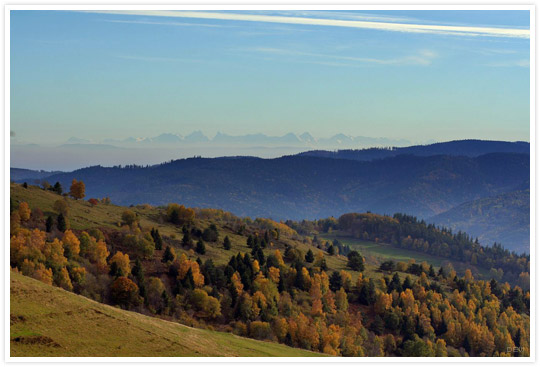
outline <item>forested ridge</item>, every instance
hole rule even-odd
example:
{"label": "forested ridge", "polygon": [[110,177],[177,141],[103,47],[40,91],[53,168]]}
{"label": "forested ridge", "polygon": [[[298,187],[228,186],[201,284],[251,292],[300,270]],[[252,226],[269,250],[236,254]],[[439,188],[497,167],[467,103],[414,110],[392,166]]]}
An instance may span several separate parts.
{"label": "forested ridge", "polygon": [[454,233],[451,229],[430,224],[413,216],[397,213],[392,216],[384,216],[371,213],[349,213],[341,216],[337,219],[331,218],[310,222],[306,221],[300,222],[286,221],[288,225],[301,233],[307,234],[316,229],[324,234],[334,230],[341,230],[356,238],[387,243],[399,248],[405,248],[475,265],[479,265],[488,269],[501,270],[507,280],[515,283],[521,274],[529,272],[530,264],[530,255],[526,253],[520,254],[504,248],[501,244],[495,243],[490,246],[480,245],[479,241],[460,231]]}
{"label": "forested ridge", "polygon": [[529,181],[529,155],[510,153],[492,153],[476,157],[450,156],[439,155],[425,157],[402,155],[369,162],[304,156],[290,156],[272,159],[245,157],[201,158],[181,159],[153,166],[91,167],[54,175],[46,178],[51,184],[57,181],[67,187],[73,178],[81,179],[88,184],[88,194],[95,197],[109,196],[115,204],[128,205],[146,202],[155,205],[165,205],[171,202],[181,202],[189,206],[216,207],[233,212],[238,216],[267,217],[298,220],[338,216],[344,213],[372,211],[380,214],[402,212],[425,218],[438,214],[464,202],[515,190]]}
{"label": "forested ridge", "polygon": [[[381,216],[369,213],[354,213],[324,220],[282,223],[262,218],[241,218],[219,209],[190,208],[177,203],[161,207],[140,205],[128,208],[112,205],[107,197],[85,199],[86,182],[73,180],[67,197],[61,184],[43,188],[27,185],[12,184],[10,264],[15,271],[98,301],[192,326],[230,332],[256,339],[270,340],[291,346],[341,356],[524,356],[529,354],[530,328],[528,279],[529,257],[507,251],[499,246],[481,246],[466,234],[435,227],[408,215]],[[501,269],[514,285],[504,280],[476,278],[470,270],[458,275],[450,264],[440,267],[413,261],[369,263],[363,254],[337,241],[332,243],[319,238],[326,233],[338,230],[369,241],[386,243],[463,261]]]}

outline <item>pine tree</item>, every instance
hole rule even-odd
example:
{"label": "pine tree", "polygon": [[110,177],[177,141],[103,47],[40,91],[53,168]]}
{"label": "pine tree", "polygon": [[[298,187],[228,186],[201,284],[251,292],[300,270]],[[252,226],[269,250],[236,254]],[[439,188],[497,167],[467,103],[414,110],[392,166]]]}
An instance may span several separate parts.
{"label": "pine tree", "polygon": [[115,278],[122,276],[121,270],[116,262],[113,262],[110,267],[109,275]]}
{"label": "pine tree", "polygon": [[327,259],[323,258],[320,265],[321,270],[325,271],[328,270],[328,266],[327,265],[326,260]]}
{"label": "pine tree", "polygon": [[305,261],[308,263],[313,263],[314,259],[314,255],[311,249],[309,249],[305,256]]}
{"label": "pine tree", "polygon": [[371,325],[371,329],[374,333],[378,335],[382,335],[384,332],[384,322],[382,318],[378,315],[376,315]]}
{"label": "pine tree", "polygon": [[387,292],[390,293],[394,290],[395,290],[398,292],[404,291],[403,290],[400,279],[399,275],[396,271],[393,276],[391,281],[388,285],[387,288]]}
{"label": "pine tree", "polygon": [[356,251],[352,251],[347,255],[348,257],[348,267],[355,271],[364,271],[365,266],[364,265],[364,261],[361,255]]}
{"label": "pine tree", "polygon": [[196,246],[196,252],[202,255],[204,255],[206,252],[206,248],[204,242],[201,240],[203,239],[199,239]]}
{"label": "pine tree", "polygon": [[335,292],[336,291],[340,289],[343,286],[342,281],[341,275],[336,271],[334,271],[330,277],[329,282],[330,289]]}
{"label": "pine tree", "polygon": [[185,231],[183,237],[182,241],[182,245],[185,247],[190,247],[192,246],[192,242],[190,233],[189,231]]}
{"label": "pine tree", "polygon": [[67,229],[67,225],[66,220],[63,214],[61,213],[60,213],[57,218],[57,227],[59,231],[63,232]]}
{"label": "pine tree", "polygon": [[58,194],[58,195],[62,195],[63,191],[63,189],[60,183],[57,181],[54,186],[53,185],[52,191]]}
{"label": "pine tree", "polygon": [[182,281],[182,284],[184,288],[189,289],[193,289],[195,288],[195,284],[193,276],[192,270],[193,269],[189,268],[186,274],[186,275]]}
{"label": "pine tree", "polygon": [[167,263],[165,262],[173,261],[175,257],[174,258],[174,254],[173,254],[170,246],[167,246],[164,253],[162,258],[162,262]]}
{"label": "pine tree", "polygon": [[158,229],[151,228],[151,235],[154,241],[156,250],[161,250],[162,248],[162,243],[163,243],[161,235],[159,233]]}
{"label": "pine tree", "polygon": [[161,295],[162,304],[162,308],[159,310],[158,311],[159,314],[161,314],[165,312],[165,310],[168,310],[170,306],[170,298],[166,290],[164,290]]}
{"label": "pine tree", "polygon": [[407,289],[411,289],[412,287],[412,281],[410,277],[408,276],[407,276],[404,281],[402,286],[403,290]]}
{"label": "pine tree", "polygon": [[228,236],[227,235],[224,239],[224,241],[223,245],[225,250],[230,250],[231,248],[231,242]]}
{"label": "pine tree", "polygon": [[137,258],[133,267],[131,271],[131,273],[137,281],[138,284],[142,283],[144,280],[144,272],[140,260]]}
{"label": "pine tree", "polygon": [[145,305],[147,305],[148,300],[147,299],[147,292],[145,284],[145,280],[144,271],[141,263],[139,259],[137,258],[135,262],[135,264],[131,271],[131,273],[135,279],[139,288],[139,294],[144,300]]}
{"label": "pine tree", "polygon": [[282,293],[285,289],[283,278],[284,277],[280,277],[278,285],[278,289],[279,293]]}
{"label": "pine tree", "polygon": [[335,249],[333,245],[330,245],[327,250],[327,253],[332,256],[335,254]]}
{"label": "pine tree", "polygon": [[52,216],[48,216],[46,222],[46,232],[51,232],[54,225],[54,218],[53,220]]}

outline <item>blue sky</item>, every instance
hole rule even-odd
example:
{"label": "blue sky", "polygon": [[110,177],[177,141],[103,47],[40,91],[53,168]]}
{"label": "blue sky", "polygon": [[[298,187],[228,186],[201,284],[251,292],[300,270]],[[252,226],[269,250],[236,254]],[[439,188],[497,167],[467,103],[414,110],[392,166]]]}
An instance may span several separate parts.
{"label": "blue sky", "polygon": [[308,131],[318,138],[340,133],[376,137],[403,138],[415,141],[473,138],[529,141],[529,11],[318,11],[140,12],[136,14],[58,11],[11,11],[11,128],[19,141],[38,143],[59,142],[73,136],[96,140],[134,136],[154,136],[164,132],[186,135],[196,129],[211,137],[219,131],[236,135],[251,133],[278,135]]}

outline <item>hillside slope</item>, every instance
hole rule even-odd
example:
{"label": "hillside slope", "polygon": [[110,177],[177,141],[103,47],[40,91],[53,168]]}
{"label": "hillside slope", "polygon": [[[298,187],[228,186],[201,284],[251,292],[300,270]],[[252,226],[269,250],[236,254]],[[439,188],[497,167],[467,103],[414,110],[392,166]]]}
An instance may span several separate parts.
{"label": "hillside slope", "polygon": [[[506,355],[506,346],[487,344],[470,348],[459,339],[450,339],[439,319],[427,319],[429,335],[415,326],[417,318],[406,316],[385,320],[390,313],[399,313],[402,307],[391,303],[394,294],[407,301],[412,310],[445,306],[440,302],[450,297],[448,322],[460,323],[466,317],[460,305],[466,287],[482,287],[487,283],[477,280],[497,276],[490,282],[493,298],[503,306],[495,309],[495,316],[511,318],[514,325],[510,337],[528,346],[529,304],[529,258],[497,248],[481,247],[465,235],[451,235],[403,214],[390,217],[367,213],[351,213],[323,220],[279,223],[266,219],[240,218],[218,209],[180,209],[137,205],[129,209],[102,201],[74,200],[31,185],[11,184],[10,266],[25,275],[86,297],[82,298],[47,286],[29,287],[14,274],[11,320],[14,355],[34,355],[38,352],[93,355],[217,355],[275,355],[281,353],[231,340],[231,333],[332,355],[367,356]],[[83,303],[89,299],[139,312],[134,314],[108,307],[89,310]],[[184,327],[184,335],[163,325],[164,319],[199,328],[192,333]],[[499,329],[488,328],[484,317],[473,325],[494,340]],[[391,337],[395,343],[391,350],[382,350],[380,342]],[[64,227],[60,210],[66,214],[71,230]],[[411,332],[403,332],[399,325],[411,324]],[[507,280],[520,286],[511,288],[501,283]],[[383,299],[388,308],[375,307]],[[174,219],[174,211],[184,224]],[[433,292],[433,298],[426,297],[426,292]],[[141,315],[156,315],[155,320]]]}
{"label": "hillside slope", "polygon": [[279,344],[244,338],[232,334],[192,328],[180,324],[151,317],[105,305],[43,283],[17,273],[10,272],[10,357],[27,356],[52,357],[66,356],[118,357],[122,356],[143,357],[157,356],[161,357],[214,356],[258,356],[283,356],[296,357],[323,356],[320,354]]}
{"label": "hillside slope", "polygon": [[481,199],[462,204],[448,211],[433,217],[427,221],[450,228],[455,231],[461,230],[478,237],[481,243],[490,245],[494,242],[501,242],[508,248],[520,253],[522,252],[529,253],[530,249],[529,243],[530,239],[530,190],[521,190]]}

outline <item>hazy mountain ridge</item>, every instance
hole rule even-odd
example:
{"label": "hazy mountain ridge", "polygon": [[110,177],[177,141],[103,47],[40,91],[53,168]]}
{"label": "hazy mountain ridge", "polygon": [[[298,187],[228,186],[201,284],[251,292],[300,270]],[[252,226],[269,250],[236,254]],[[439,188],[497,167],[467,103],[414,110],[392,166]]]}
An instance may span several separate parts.
{"label": "hazy mountain ridge", "polygon": [[213,137],[209,137],[200,131],[195,131],[184,136],[180,134],[168,133],[163,133],[154,137],[130,137],[123,139],[105,139],[102,141],[93,141],[76,137],[72,137],[65,142],[69,144],[97,144],[126,145],[130,146],[137,145],[168,144],[187,144],[198,143],[229,144],[233,143],[237,144],[256,145],[264,144],[275,145],[289,144],[295,146],[301,146],[308,147],[312,146],[333,147],[346,146],[344,147],[365,146],[403,146],[412,143],[408,140],[404,139],[394,139],[378,137],[355,136],[351,136],[339,133],[329,137],[315,138],[308,131],[298,135],[290,132],[280,136],[270,136],[262,133],[258,133],[241,135],[235,135],[219,132]]}
{"label": "hazy mountain ridge", "polygon": [[212,157],[235,156],[256,156],[266,158],[273,158],[300,153],[310,149],[331,149],[358,148],[377,146],[401,146],[411,144],[406,140],[395,140],[383,138],[352,137],[341,134],[328,138],[317,139],[307,132],[300,135],[289,133],[282,136],[268,136],[264,134],[230,135],[220,132],[210,139],[200,131],[195,131],[185,136],[171,133],[165,133],[152,137],[130,137],[123,139],[105,139],[101,141],[94,141],[73,137],[62,143],[43,145],[26,143],[15,138],[11,142],[11,166],[26,168],[67,171],[83,167],[103,164],[108,166],[133,164],[152,165],[173,159],[185,158],[197,156]]}
{"label": "hazy mountain ridge", "polygon": [[353,211],[371,211],[381,213],[407,212],[420,217],[428,218],[468,201],[512,191],[529,179],[529,155],[507,153],[495,153],[474,158],[445,156],[418,157],[405,155],[369,162],[312,157],[292,156],[273,159],[247,158],[202,158],[184,159],[145,168],[91,167],[48,177],[51,182],[59,181],[67,188],[73,178],[85,181],[88,188],[87,197],[110,196],[113,202],[126,205],[148,202],[156,205],[178,202],[191,206],[204,207],[219,207],[239,215],[269,217],[277,219],[310,219],[334,216]]}
{"label": "hazy mountain ridge", "polygon": [[426,156],[442,154],[446,155],[474,157],[489,153],[514,153],[529,154],[531,145],[527,142],[512,142],[498,141],[472,140],[461,140],[423,145],[418,145],[406,147],[378,148],[369,148],[365,149],[329,151],[319,150],[310,151],[299,153],[299,155],[343,159],[362,160],[366,160],[380,159],[405,154],[410,154],[418,156]]}
{"label": "hazy mountain ridge", "polygon": [[62,173],[61,171],[54,171],[34,170],[18,168],[10,168],[10,180],[14,181],[18,181],[26,179],[29,180],[36,180],[43,179],[52,175]]}
{"label": "hazy mountain ridge", "polygon": [[513,249],[517,252],[524,252],[529,253],[530,231],[530,189],[506,193],[499,195],[480,199],[464,203],[445,212],[428,219],[428,221],[455,230],[461,230],[478,237],[481,243],[490,244],[497,242],[514,244]]}

